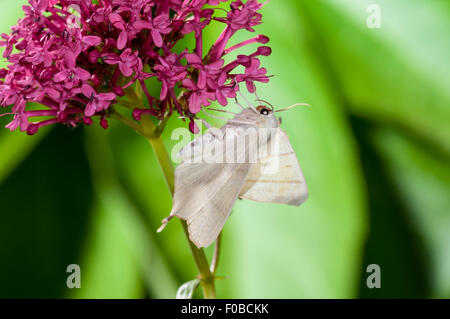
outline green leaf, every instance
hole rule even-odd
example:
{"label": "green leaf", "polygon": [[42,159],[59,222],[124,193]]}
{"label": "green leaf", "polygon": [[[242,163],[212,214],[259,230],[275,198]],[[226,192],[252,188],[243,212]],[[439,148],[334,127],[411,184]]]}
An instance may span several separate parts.
{"label": "green leaf", "polygon": [[[432,144],[450,154],[450,128],[448,124],[450,117],[450,94],[448,88],[450,84],[450,66],[448,62],[450,47],[448,36],[450,29],[450,17],[447,1],[414,1],[400,0],[396,1],[348,0],[318,0],[316,1],[296,1],[302,14],[300,19],[309,33],[308,46],[320,62],[336,93],[354,114],[400,127],[409,132],[415,132]],[[380,4],[382,25],[380,29],[367,28],[366,21],[370,14],[367,10],[369,4]]]}
{"label": "green leaf", "polygon": [[450,205],[450,162],[448,157],[444,157],[430,149],[423,149],[422,145],[394,131],[385,129],[379,129],[372,134],[371,139],[384,160],[385,168],[392,177],[398,191],[408,212],[408,220],[417,230],[424,243],[427,252],[428,276],[431,280],[431,297],[438,298],[450,298],[450,292],[450,243],[450,214],[448,214]]}
{"label": "green leaf", "polygon": [[[155,235],[155,240],[179,278],[183,281],[187,281],[197,273],[190,249],[180,224],[177,220],[171,221],[161,234],[155,232],[161,225],[161,220],[169,215],[171,208],[171,196],[160,167],[149,142],[143,137],[138,135],[129,128],[111,122],[112,126],[108,136],[117,165],[115,169],[130,199],[145,216],[146,221],[149,225],[149,231]],[[172,124],[176,121],[171,120],[163,135],[170,138]]]}
{"label": "green leaf", "polygon": [[111,204],[111,198],[106,194],[101,194],[100,202],[95,205],[92,210],[85,247],[81,260],[81,289],[75,289],[69,292],[67,296],[73,298],[112,298],[116,299],[127,298],[141,298],[144,294],[143,282],[140,270],[125,230],[127,226],[121,224],[120,216],[113,212],[111,205],[117,203],[117,197]]}
{"label": "green leaf", "polygon": [[[164,258],[136,208],[123,189],[115,176],[116,171],[106,135],[104,130],[100,128],[88,128],[86,142],[95,183],[95,188],[101,207],[100,211],[105,223],[110,222],[113,227],[106,228],[103,222],[97,229],[100,235],[106,231],[105,238],[100,238],[100,243],[96,245],[99,240],[92,240],[93,247],[87,262],[92,271],[92,285],[96,292],[95,297],[104,297],[101,293],[121,295],[121,287],[126,281],[130,286],[126,287],[130,293],[135,292],[125,297],[135,297],[136,279],[136,272],[139,271],[149,293],[155,298],[174,298],[177,285]],[[108,268],[99,268],[99,264],[104,265],[110,260],[115,260],[119,265],[112,265]],[[115,242],[120,238],[117,248],[113,246],[114,252],[105,246]],[[102,278],[105,280],[101,283],[96,279],[95,274],[103,271]],[[118,261],[117,259],[129,258],[126,256],[132,256],[133,262]],[[109,283],[110,292],[97,285],[105,285]],[[108,250],[111,258],[105,261],[101,257],[108,256]],[[111,283],[123,277],[124,282]],[[116,276],[119,270],[124,270],[123,275]],[[122,246],[122,250],[117,249]]]}
{"label": "green leaf", "polygon": [[[43,140],[17,167],[14,171],[8,171],[9,175],[0,185],[0,240],[3,244],[0,248],[1,261],[0,266],[0,298],[60,298],[69,292],[66,282],[67,276],[66,269],[69,264],[79,264],[79,259],[85,240],[84,234],[89,220],[89,213],[92,201],[92,184],[88,164],[83,147],[81,130],[68,130],[61,126],[54,129]],[[3,149],[0,158],[7,155],[8,149]],[[62,151],[62,145],[71,145]],[[14,159],[16,165],[20,159]]]}
{"label": "green leaf", "polygon": [[2,128],[3,132],[0,133],[0,183],[27,157],[38,143],[46,136],[50,129],[43,128],[38,133],[33,136],[29,136],[24,133],[19,131],[11,132],[9,130]]}
{"label": "green leaf", "polygon": [[199,285],[200,284],[200,280],[198,279],[194,279],[181,285],[178,290],[176,295],[176,299],[192,299],[193,296],[196,289]]}

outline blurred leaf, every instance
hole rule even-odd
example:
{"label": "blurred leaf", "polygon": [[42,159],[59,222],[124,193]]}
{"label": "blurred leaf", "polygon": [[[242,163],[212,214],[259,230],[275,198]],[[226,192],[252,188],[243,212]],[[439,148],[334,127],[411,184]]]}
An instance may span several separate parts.
{"label": "blurred leaf", "polygon": [[[450,94],[448,88],[450,84],[450,67],[448,60],[450,53],[450,44],[448,40],[450,29],[450,16],[448,8],[448,1],[437,0],[433,1],[335,0],[320,0],[316,1],[296,1],[302,14],[301,20],[309,31],[309,45],[325,71],[336,91],[336,95],[342,97],[355,114],[368,118],[373,118],[407,130],[417,132],[431,143],[450,154]],[[380,4],[382,24],[381,29],[369,29],[366,25],[366,20],[369,16],[367,9],[369,4]]]}
{"label": "blurred leaf", "polygon": [[74,298],[141,298],[144,296],[143,289],[143,281],[136,261],[123,230],[124,226],[120,225],[109,209],[104,207],[103,203],[94,206],[91,216],[90,226],[81,261],[81,282],[82,284],[81,289],[76,289],[70,292],[68,296]]}
{"label": "blurred leaf", "polygon": [[0,184],[31,152],[35,146],[39,143],[42,138],[44,138],[49,131],[49,129],[43,129],[33,136],[29,136],[24,133],[19,131],[11,132],[9,130],[1,128],[2,132],[0,134]]}
{"label": "blurred leaf", "polygon": [[[428,260],[422,236],[418,232],[418,225],[412,223],[409,209],[405,204],[405,199],[399,193],[398,189],[389,172],[385,169],[384,159],[373,145],[372,138],[374,130],[379,129],[378,125],[356,118],[351,118],[355,135],[358,139],[360,147],[359,151],[367,186],[370,217],[370,227],[369,234],[364,251],[364,268],[361,274],[360,297],[365,298],[424,298],[428,296],[430,291],[430,272],[428,268]],[[382,289],[368,289],[366,282],[368,275],[366,267],[371,264],[376,264],[380,266],[381,272]]]}
{"label": "blurred leaf", "polygon": [[[61,126],[54,129],[28,156],[0,185],[0,240],[2,244],[0,248],[0,298],[62,298],[69,290],[66,285],[66,269],[69,264],[78,264],[84,240],[85,231],[88,222],[92,196],[92,187],[87,160],[83,149],[81,130],[69,130]],[[60,146],[71,145],[62,152]]]}
{"label": "blurred leaf", "polygon": [[[161,224],[161,220],[170,214],[171,206],[171,197],[162,173],[149,142],[143,137],[138,135],[129,128],[112,123],[109,139],[117,163],[116,170],[127,194],[133,202],[137,205],[137,209],[145,215],[150,227],[150,232],[154,233],[156,242],[168,261],[168,265],[173,265],[173,270],[182,283],[197,274],[194,262],[184,234],[178,221],[174,220],[160,233],[155,233]],[[163,135],[170,137],[170,129],[175,121],[171,120]],[[183,267],[176,266],[183,265]]]}
{"label": "blurred leaf", "polygon": [[200,284],[200,280],[198,279],[194,279],[181,285],[178,290],[176,295],[176,299],[192,299],[193,296],[196,289],[199,285]]}
{"label": "blurred leaf", "polygon": [[[123,240],[126,247],[124,255],[132,256],[152,297],[157,298],[174,298],[177,285],[165,261],[148,230],[132,203],[117,181],[115,175],[115,169],[108,143],[105,130],[98,128],[89,128],[86,140],[90,162],[95,179],[95,186],[102,210],[106,213],[111,221],[115,226],[117,233],[109,233],[109,236],[120,236]],[[116,280],[114,267],[110,267],[109,281]],[[97,263],[98,254],[93,253],[91,264],[95,267]],[[136,267],[129,264],[126,271],[137,272]],[[130,280],[128,284],[133,284],[134,280]],[[124,276],[131,276],[125,272]],[[123,254],[118,258],[124,258]],[[101,271],[106,272],[107,268]]]}
{"label": "blurred leaf", "polygon": [[375,131],[372,137],[373,142],[384,160],[386,168],[396,184],[398,192],[402,196],[404,204],[408,208],[410,222],[418,229],[420,236],[424,239],[428,254],[426,259],[429,263],[428,272],[432,285],[432,295],[427,297],[450,298],[450,216],[449,212],[450,202],[450,161],[448,157],[441,158],[438,154],[423,149],[416,143],[394,131],[385,129]]}

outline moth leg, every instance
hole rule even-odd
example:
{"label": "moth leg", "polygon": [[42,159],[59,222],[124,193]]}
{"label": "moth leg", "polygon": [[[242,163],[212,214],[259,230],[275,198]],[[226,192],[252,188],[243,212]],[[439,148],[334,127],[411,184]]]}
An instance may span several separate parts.
{"label": "moth leg", "polygon": [[167,224],[174,216],[175,215],[169,215],[169,216],[163,219],[162,221],[162,225],[158,228],[157,233],[159,233],[163,231]]}
{"label": "moth leg", "polygon": [[242,110],[246,109],[238,102],[237,97],[235,97],[235,98],[235,102],[241,109]]}
{"label": "moth leg", "polygon": [[203,119],[201,119],[202,122],[208,130],[212,128],[213,126]]}
{"label": "moth leg", "polygon": [[239,91],[237,92],[241,98],[245,101],[248,106],[253,106],[251,102],[250,104],[250,101]]}

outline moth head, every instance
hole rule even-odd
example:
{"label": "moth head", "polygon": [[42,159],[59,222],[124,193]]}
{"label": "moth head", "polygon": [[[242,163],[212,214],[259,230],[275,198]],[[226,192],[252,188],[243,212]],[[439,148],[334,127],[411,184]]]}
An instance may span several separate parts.
{"label": "moth head", "polygon": [[273,109],[270,108],[263,105],[260,105],[256,107],[256,109],[259,113],[260,115],[265,116],[270,116],[268,115],[273,114]]}
{"label": "moth head", "polygon": [[259,126],[262,127],[273,127],[275,128],[279,126],[279,123],[277,119],[274,114],[274,110],[272,106],[270,105],[259,105],[255,108],[253,108],[253,111],[258,115],[258,119],[257,121]]}

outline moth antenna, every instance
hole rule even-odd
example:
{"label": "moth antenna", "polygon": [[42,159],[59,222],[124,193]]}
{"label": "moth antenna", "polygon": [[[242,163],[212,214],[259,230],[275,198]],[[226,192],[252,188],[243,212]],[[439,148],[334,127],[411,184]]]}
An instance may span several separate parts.
{"label": "moth antenna", "polygon": [[276,112],[280,112],[289,110],[296,106],[306,106],[310,107],[311,106],[310,104],[302,103],[298,103],[294,104],[286,108],[278,110],[273,111]]}
{"label": "moth antenna", "polygon": [[227,120],[226,118],[222,118],[217,116],[212,115],[206,112],[205,108],[202,108],[202,110],[207,116],[217,119],[225,121],[227,121]]}
{"label": "moth antenna", "polygon": [[200,119],[207,129],[211,129],[213,126],[209,124],[206,120],[202,119]]}
{"label": "moth antenna", "polygon": [[259,113],[254,106],[249,106],[250,109],[257,114],[259,114]]}
{"label": "moth antenna", "polygon": [[157,233],[159,233],[163,231],[169,221],[174,217],[173,215],[169,215],[169,216],[163,219],[162,221],[162,225],[157,229]]}
{"label": "moth antenna", "polygon": [[[240,91],[239,83],[238,83],[235,78],[235,82],[233,86],[233,87],[237,85],[238,86],[238,90],[237,92],[244,101],[246,102],[250,109],[252,109],[256,114],[260,114],[259,113],[256,109],[248,100]],[[235,101],[238,106],[243,110],[246,108],[244,107],[238,102],[237,97],[235,97]]]}
{"label": "moth antenna", "polygon": [[225,121],[228,123],[242,124],[247,125],[253,125],[252,123],[243,121],[238,121],[231,119],[226,119],[212,115],[206,112],[204,108],[202,108],[203,112],[208,116],[213,118]]}
{"label": "moth antenna", "polygon": [[238,102],[237,97],[235,97],[235,101],[238,106],[239,106],[241,110],[244,110],[244,107]]}
{"label": "moth antenna", "polygon": [[248,104],[246,105],[253,106],[245,96],[239,91],[237,91],[237,92],[242,99]]}
{"label": "moth antenna", "polygon": [[238,93],[240,96],[246,103],[249,107],[251,109],[257,114],[259,114],[259,113],[256,109],[248,100],[239,90]]}
{"label": "moth antenna", "polygon": [[215,111],[220,112],[227,113],[235,115],[239,114],[231,111],[211,108],[208,108],[208,111]]}

